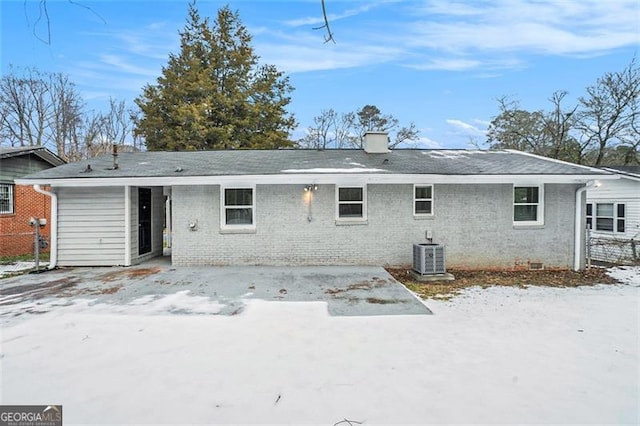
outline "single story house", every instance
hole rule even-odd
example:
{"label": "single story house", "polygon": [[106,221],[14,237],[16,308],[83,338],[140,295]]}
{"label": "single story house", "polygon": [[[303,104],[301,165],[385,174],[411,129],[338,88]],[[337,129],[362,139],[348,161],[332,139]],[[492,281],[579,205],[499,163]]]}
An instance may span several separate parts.
{"label": "single story house", "polygon": [[590,237],[590,257],[595,260],[617,263],[640,263],[640,166],[611,166],[602,169],[620,176],[619,180],[603,181],[587,188],[587,204],[586,209],[587,227]]}
{"label": "single story house", "polygon": [[[30,218],[50,219],[50,200],[46,195],[36,192],[32,185],[24,186],[15,184],[14,180],[23,176],[64,164],[65,162],[51,151],[41,146],[33,147],[0,147],[0,256],[13,256],[34,253],[34,228],[29,224]],[[39,230],[42,239],[48,239],[50,226],[46,225]]]}
{"label": "single story house", "polygon": [[445,246],[448,268],[580,268],[584,266],[585,192],[587,182],[617,178],[609,172],[510,150],[387,150],[387,134],[374,132],[366,135],[363,150],[298,150],[294,149],[178,152],[141,152],[99,157],[47,170],[21,179],[20,184],[49,185],[53,206],[52,256],[58,265],[131,265],[163,253],[163,228],[171,235],[171,262],[176,265],[411,265],[413,244],[425,242],[427,238]]}

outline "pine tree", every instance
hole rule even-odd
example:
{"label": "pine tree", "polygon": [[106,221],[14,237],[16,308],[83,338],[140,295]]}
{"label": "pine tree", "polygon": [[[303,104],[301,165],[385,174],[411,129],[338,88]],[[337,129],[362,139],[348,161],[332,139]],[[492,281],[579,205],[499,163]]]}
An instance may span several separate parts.
{"label": "pine tree", "polygon": [[169,59],[155,85],[146,85],[141,96],[135,101],[142,113],[136,124],[136,133],[144,137],[148,150],[194,150],[251,148],[256,149],[271,149],[293,145],[288,139],[289,132],[296,126],[295,118],[285,110],[291,99],[287,94],[293,90],[286,76],[271,65],[260,65],[251,45],[251,36],[241,22],[237,12],[232,12],[227,5],[218,11],[216,20],[211,26],[208,18],[201,18],[194,4],[190,3],[187,23],[181,34],[181,47],[179,55],[170,54]]}

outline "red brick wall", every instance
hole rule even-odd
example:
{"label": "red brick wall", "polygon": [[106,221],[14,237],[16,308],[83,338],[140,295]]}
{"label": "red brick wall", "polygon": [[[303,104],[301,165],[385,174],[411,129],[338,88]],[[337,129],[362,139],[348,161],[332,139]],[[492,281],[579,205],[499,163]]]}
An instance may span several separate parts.
{"label": "red brick wall", "polygon": [[[0,256],[9,256],[29,254],[34,254],[34,229],[29,224],[30,217],[47,218],[47,226],[40,228],[40,235],[44,235],[49,242],[50,218],[50,198],[42,194],[37,193],[32,186],[26,186],[16,185],[14,188],[14,214],[0,214]],[[43,252],[50,250],[48,248],[39,250]]]}

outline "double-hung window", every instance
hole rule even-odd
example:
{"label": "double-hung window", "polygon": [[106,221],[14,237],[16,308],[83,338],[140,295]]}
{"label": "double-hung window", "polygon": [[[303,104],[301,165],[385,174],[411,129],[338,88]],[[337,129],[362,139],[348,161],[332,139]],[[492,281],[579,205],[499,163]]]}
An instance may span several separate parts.
{"label": "double-hung window", "polygon": [[351,222],[366,221],[367,217],[366,204],[366,186],[351,186],[347,187],[336,187],[336,218],[338,221]]}
{"label": "double-hung window", "polygon": [[2,183],[0,186],[0,214],[14,214],[14,185],[10,184]]}
{"label": "double-hung window", "polygon": [[429,216],[433,215],[433,185],[414,185],[414,216],[420,217]]}
{"label": "double-hung window", "polygon": [[586,207],[587,227],[592,230],[604,232],[609,232],[624,233],[626,228],[626,205],[623,203],[588,203]]}
{"label": "double-hung window", "polygon": [[542,185],[532,186],[513,186],[513,217],[514,225],[540,225],[544,224],[544,190]]}
{"label": "double-hung window", "polygon": [[221,225],[222,229],[232,230],[236,229],[240,230],[245,229],[255,229],[255,187],[238,187],[236,188],[222,188],[221,213]]}

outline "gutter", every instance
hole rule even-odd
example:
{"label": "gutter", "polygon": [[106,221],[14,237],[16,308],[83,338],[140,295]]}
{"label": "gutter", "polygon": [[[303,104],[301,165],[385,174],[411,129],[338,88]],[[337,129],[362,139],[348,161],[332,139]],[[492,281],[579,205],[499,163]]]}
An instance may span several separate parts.
{"label": "gutter", "polygon": [[582,248],[581,242],[582,238],[582,218],[583,214],[582,209],[582,195],[587,189],[596,185],[596,181],[592,180],[576,190],[575,199],[575,208],[574,249],[574,260],[573,271],[580,271],[580,264]]}
{"label": "gutter", "polygon": [[57,187],[88,187],[92,188],[110,186],[164,186],[195,185],[250,185],[257,182],[261,184],[307,184],[311,182],[319,185],[348,183],[371,184],[506,184],[516,183],[529,184],[533,182],[567,184],[584,183],[594,179],[603,180],[618,180],[620,176],[601,170],[599,174],[563,175],[528,174],[520,175],[509,174],[493,175],[480,175],[476,174],[462,175],[433,174],[369,173],[341,172],[333,170],[322,173],[283,173],[268,175],[263,174],[229,175],[197,175],[181,176],[169,175],[150,177],[137,176],[121,177],[65,177],[53,179],[16,179],[14,183],[22,185],[44,184],[53,185]]}
{"label": "gutter", "polygon": [[39,193],[47,196],[51,198],[51,209],[50,232],[50,260],[48,268],[50,270],[55,268],[57,264],[57,238],[58,206],[58,199],[57,194],[42,189],[39,184],[35,184],[33,187],[35,191]]}

